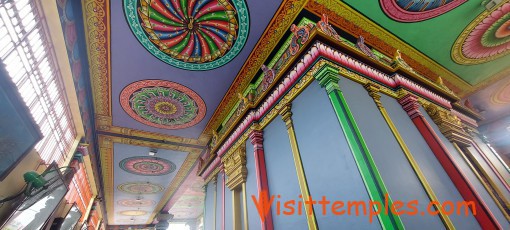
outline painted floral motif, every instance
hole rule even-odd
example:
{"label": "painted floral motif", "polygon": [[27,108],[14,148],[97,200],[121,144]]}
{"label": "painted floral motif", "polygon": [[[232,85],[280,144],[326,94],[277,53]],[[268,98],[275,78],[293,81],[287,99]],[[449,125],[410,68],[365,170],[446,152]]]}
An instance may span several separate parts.
{"label": "painted floral motif", "polygon": [[452,57],[454,61],[460,64],[477,64],[487,62],[501,57],[510,53],[510,3],[505,3],[490,12],[485,11],[472,21],[459,37],[455,43],[452,52]]}
{"label": "painted floral motif", "polygon": [[172,162],[168,160],[160,158],[155,157],[143,156],[137,157],[132,157],[124,159],[119,163],[120,168],[130,173],[138,175],[149,176],[159,176],[171,173],[175,171],[176,165]]}
{"label": "painted floral motif", "polygon": [[121,211],[119,214],[121,215],[130,216],[142,216],[147,214],[147,212],[146,211],[138,210],[129,210],[125,211]]}
{"label": "painted floral motif", "polygon": [[173,82],[160,80],[143,80],[131,84],[124,88],[120,96],[120,102],[122,107],[131,117],[140,122],[147,125],[159,128],[170,129],[180,129],[190,127],[196,124],[202,120],[206,113],[206,108],[205,104],[198,94],[186,87]]}
{"label": "painted floral motif", "polygon": [[[177,67],[187,69],[201,69],[198,65],[217,61],[215,65],[208,65],[207,69],[216,68],[228,62],[240,51],[246,40],[249,25],[248,20],[248,13],[244,1],[215,0],[124,0],[125,8],[129,23],[136,36],[151,53],[166,62]],[[174,61],[167,61],[162,55],[169,57]],[[234,54],[225,57],[230,51]],[[220,61],[224,56],[225,60]],[[148,45],[152,46],[149,50]]]}
{"label": "painted floral motif", "polygon": [[121,191],[134,194],[151,194],[161,192],[163,189],[163,187],[159,185],[148,182],[132,182],[128,183],[121,184],[116,188]]}
{"label": "painted floral motif", "polygon": [[153,200],[145,199],[135,200],[137,199],[126,199],[122,200],[119,200],[117,203],[122,206],[131,207],[147,207],[155,205],[157,203]]}
{"label": "painted floral motif", "polygon": [[465,0],[380,0],[381,7],[386,14],[391,18],[398,21],[407,22],[414,22],[421,21],[436,17],[445,13],[453,9],[467,1]]}

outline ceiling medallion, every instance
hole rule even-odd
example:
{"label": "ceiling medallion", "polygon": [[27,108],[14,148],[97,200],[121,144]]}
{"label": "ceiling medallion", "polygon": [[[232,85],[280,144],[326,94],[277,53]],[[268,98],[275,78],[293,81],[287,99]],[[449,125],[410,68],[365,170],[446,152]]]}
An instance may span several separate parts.
{"label": "ceiling medallion", "polygon": [[166,63],[179,68],[190,70],[208,70],[217,68],[229,62],[238,55],[246,42],[249,30],[249,17],[246,3],[242,0],[183,0],[179,1],[171,0],[124,0],[124,9],[129,26],[140,43],[154,56]]}
{"label": "ceiling medallion", "polygon": [[144,156],[139,156],[137,157],[130,157],[122,160],[119,164],[120,168],[130,173],[138,175],[149,176],[159,176],[168,174],[174,172],[177,166],[172,162],[168,160],[156,157]]}
{"label": "ceiling medallion", "polygon": [[452,58],[456,63],[468,65],[478,64],[488,62],[494,60],[510,53],[510,3],[508,2],[494,8],[492,11],[484,11],[467,26],[457,39],[452,49]]}
{"label": "ceiling medallion", "polygon": [[130,116],[137,121],[153,127],[167,129],[181,129],[193,126],[200,122],[204,117],[206,113],[206,105],[200,96],[189,88],[174,82],[159,80],[142,80],[131,84],[124,88],[120,95],[120,102],[122,107],[126,112]]}
{"label": "ceiling medallion", "polygon": [[136,210],[126,210],[128,211],[123,211],[119,212],[120,215],[131,216],[142,216],[147,214],[147,212],[146,211]]}
{"label": "ceiling medallion", "polygon": [[163,189],[163,187],[159,185],[150,183],[151,182],[131,182],[127,183],[121,184],[116,188],[121,191],[133,194],[151,194],[161,192]]}
{"label": "ceiling medallion", "polygon": [[122,206],[131,207],[147,207],[155,205],[157,203],[153,200],[145,199],[136,200],[138,199],[122,199],[124,200],[119,200],[117,203]]}
{"label": "ceiling medallion", "polygon": [[137,219],[131,218],[133,219],[118,219],[114,222],[119,223],[127,223],[127,225],[138,224],[143,224],[147,222],[142,219]]}
{"label": "ceiling medallion", "polygon": [[453,9],[466,2],[468,0],[399,0],[401,1],[393,0],[380,0],[381,7],[387,16],[397,21],[404,22],[416,22],[425,20],[439,16]]}

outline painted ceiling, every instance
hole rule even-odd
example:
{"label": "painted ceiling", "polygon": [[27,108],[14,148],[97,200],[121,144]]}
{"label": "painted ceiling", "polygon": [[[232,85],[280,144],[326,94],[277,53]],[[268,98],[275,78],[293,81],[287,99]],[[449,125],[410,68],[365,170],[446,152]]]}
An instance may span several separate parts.
{"label": "painted ceiling", "polygon": [[[196,139],[200,136],[212,114],[231,84],[278,7],[281,1],[264,0],[260,1],[221,1],[215,0],[181,1],[160,0],[154,1],[136,0],[110,1],[111,65],[111,93],[113,125],[122,127]],[[132,93],[148,88],[141,87],[146,79],[162,81],[151,85],[159,90],[166,89],[172,96],[162,96],[158,94],[164,92],[152,92],[154,99],[137,99],[125,92],[129,87]],[[176,106],[166,111],[158,110],[164,103]]]}
{"label": "painted ceiling", "polygon": [[447,69],[471,86],[479,84],[492,78],[501,78],[510,75],[509,67],[510,56],[506,55],[510,52],[510,29],[508,20],[510,19],[510,3],[506,1],[488,11],[480,1],[450,0],[451,1],[429,0],[407,0],[403,1],[385,0],[379,0],[379,4],[368,4],[364,1],[350,0],[344,0],[347,4],[369,18]]}
{"label": "painted ceiling", "polygon": [[[406,0],[402,1],[384,0],[368,2],[353,0],[338,1],[332,0],[297,1],[253,0],[83,0],[74,15],[83,15],[81,33],[65,35],[67,41],[81,41],[86,48],[80,52],[89,54],[86,75],[90,74],[95,129],[105,203],[109,226],[151,223],[160,210],[171,212],[176,219],[197,218],[203,208],[203,179],[197,176],[199,155],[204,154],[207,144],[239,102],[239,97],[257,75],[262,73],[261,67],[278,49],[277,45],[302,10],[317,17],[326,12],[332,25],[356,38],[363,35],[366,43],[391,57],[398,48],[414,69],[433,80],[439,76],[461,96],[467,95],[491,82],[502,81],[510,74],[510,23],[510,2],[505,1],[488,10],[478,1],[454,0]],[[503,89],[497,100],[509,102],[507,89]],[[150,148],[159,150],[155,156],[148,155]],[[474,94],[473,102],[484,103]],[[74,1],[59,0],[61,6]]]}

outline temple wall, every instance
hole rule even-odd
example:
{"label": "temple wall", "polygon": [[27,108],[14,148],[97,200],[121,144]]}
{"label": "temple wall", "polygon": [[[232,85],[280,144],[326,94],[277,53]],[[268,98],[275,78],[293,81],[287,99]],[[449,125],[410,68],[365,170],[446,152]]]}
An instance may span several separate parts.
{"label": "temple wall", "polygon": [[[425,176],[429,182],[433,190],[436,194],[439,202],[450,201],[457,201],[462,200],[462,196],[457,190],[445,171],[442,167],[421,135],[401,106],[395,99],[384,95],[381,99],[395,125],[401,134],[405,142],[409,148],[415,159],[422,169]],[[478,224],[470,212],[469,217],[456,215],[451,215],[450,218],[455,226],[460,229],[468,229],[478,225]]]}
{"label": "temple wall", "polygon": [[[277,118],[270,123],[264,130],[264,145],[268,182],[270,190],[270,195],[280,196],[279,200],[283,201],[292,200],[298,200],[298,196],[300,193],[299,183],[297,178],[291,149],[285,125],[281,119]],[[274,205],[271,210],[273,218],[273,223],[275,228],[292,227],[296,228],[300,226],[306,225],[306,217],[303,215],[289,215],[287,216],[282,213],[278,215],[277,210]]]}
{"label": "temple wall", "polygon": [[[462,157],[459,152],[447,138],[442,134],[437,126],[426,112],[424,114],[425,119],[427,119],[436,133],[448,149],[451,155],[454,157],[455,161],[462,171],[468,178],[469,182],[472,184],[483,200],[492,212],[492,213],[497,219],[503,228],[504,229],[510,229],[510,223],[505,218],[502,212],[498,209],[497,205],[491,197],[480,181],[475,175],[475,173],[469,167],[466,162]],[[421,108],[420,109],[423,113],[425,109]],[[495,180],[498,178],[492,178]]]}
{"label": "temple wall", "polygon": [[[343,92],[349,106],[372,155],[393,200],[399,200],[407,203],[413,200],[419,200],[418,210],[425,210],[429,199],[423,188],[388,126],[378,110],[372,99],[361,85],[350,80],[341,78],[340,83],[340,87]],[[429,226],[434,229],[439,228],[442,224],[440,219],[436,216],[402,215],[401,218],[405,225],[415,228],[425,225]]]}
{"label": "temple wall", "polygon": [[205,185],[207,186],[206,190],[205,203],[204,226],[214,226],[214,222],[216,214],[215,211],[214,196],[215,198],[215,186],[212,182]]}
{"label": "temple wall", "polygon": [[[315,200],[319,200],[324,196],[329,200],[340,200],[347,201],[370,200],[369,196],[365,188],[360,174],[341,128],[338,122],[330,102],[324,90],[314,81],[310,86],[301,93],[293,102],[293,120],[299,147],[307,180],[311,195]],[[319,227],[326,229],[334,227],[343,228],[354,226],[364,229],[381,229],[377,218],[370,224],[365,216],[346,215],[336,216],[328,209],[325,216],[322,212],[322,207],[319,205],[314,207]],[[300,194],[298,189],[295,194]]]}
{"label": "temple wall", "polygon": [[[229,130],[225,138],[218,143],[208,165],[201,172],[211,188],[217,176],[216,207],[207,207],[214,203],[209,192],[206,201],[206,229],[331,229],[349,228],[364,229],[441,229],[510,229],[508,208],[509,192],[508,182],[510,175],[507,168],[494,153],[473,131],[473,123],[456,117],[450,101],[402,76],[395,74],[385,78],[383,73],[346,58],[342,59],[343,54],[321,44],[313,45],[306,57],[297,62],[264,97],[249,107]],[[353,214],[360,207],[348,207],[347,202],[369,202],[367,214]],[[268,215],[258,215],[262,211],[260,191],[268,192],[267,202],[271,208]],[[458,205],[464,200],[474,204],[476,215],[464,212],[468,209]],[[391,206],[388,213],[370,216],[370,212],[385,211],[369,201]],[[343,201],[345,205],[340,209],[350,213],[335,213],[332,208],[334,201]],[[216,224],[209,224],[209,210],[216,210]],[[390,210],[394,204],[402,204],[398,209],[408,211],[398,215]],[[312,207],[302,204],[310,196],[316,203]],[[330,202],[324,206],[319,203],[323,197]],[[322,55],[329,57],[327,61],[318,59]],[[415,214],[407,214],[415,209]],[[222,181],[225,172],[226,182]],[[427,213],[442,210],[433,214]]]}

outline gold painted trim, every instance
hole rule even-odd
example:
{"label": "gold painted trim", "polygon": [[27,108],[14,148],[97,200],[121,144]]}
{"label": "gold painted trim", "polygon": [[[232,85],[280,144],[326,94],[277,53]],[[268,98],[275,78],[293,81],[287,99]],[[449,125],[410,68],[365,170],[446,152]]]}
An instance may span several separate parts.
{"label": "gold painted trim", "polygon": [[183,146],[173,145],[162,143],[157,143],[146,141],[107,135],[98,135],[98,142],[101,159],[103,182],[103,187],[107,217],[109,223],[114,223],[114,201],[113,196],[115,188],[114,183],[114,168],[117,167],[113,164],[114,152],[114,143],[119,143],[131,145],[149,147],[153,148],[166,149],[183,152],[189,153],[174,178],[167,187],[159,203],[158,203],[149,217],[147,224],[151,223],[155,216],[164,206],[169,199],[175,192],[179,186],[188,174],[201,153],[202,149]]}
{"label": "gold painted trim", "polygon": [[[369,83],[365,85],[365,89],[367,90],[369,95],[371,96],[380,112],[391,131],[394,136],[412,168],[426,192],[428,197],[432,201],[439,201],[437,197],[422,171],[410,151],[395,125],[394,124],[382,103],[380,100],[379,87],[373,84]],[[447,229],[455,229],[455,227],[451,221],[448,215],[442,212],[439,212],[439,216],[443,223]],[[433,205],[438,211],[442,210],[441,204],[437,202]]]}
{"label": "gold painted trim", "polygon": [[204,180],[205,185],[206,184],[208,183],[216,177],[220,170],[218,169],[220,168],[217,168],[212,171],[214,172],[211,172],[209,176]]}
{"label": "gold painted trim", "polygon": [[243,211],[243,216],[244,222],[243,220],[244,226],[244,230],[248,230],[249,229],[248,224],[248,217],[247,200],[246,183],[243,183],[242,186],[242,193]]}
{"label": "gold painted trim", "polygon": [[[301,158],[296,136],[293,125],[291,108],[291,104],[286,104],[279,112],[282,117],[282,119],[285,123],[289,137],[290,144],[293,156],[296,172],[302,196],[303,202],[304,204],[307,199],[311,198],[304,170],[303,164]],[[316,219],[314,210],[308,205],[304,205],[309,229],[318,229],[317,221]],[[308,214],[311,213],[311,215]]]}
{"label": "gold painted trim", "polygon": [[216,230],[216,219],[217,212],[216,214],[217,206],[217,191],[218,187],[217,182],[217,176],[215,175],[213,180],[214,190],[214,201],[213,218],[213,230]]}
{"label": "gold painted trim", "polygon": [[241,206],[241,196],[242,190],[240,189],[233,189],[235,190],[231,190],[232,198],[232,223],[233,229],[241,229],[242,216],[241,209],[240,204]]}
{"label": "gold painted trim", "polygon": [[[82,1],[84,28],[90,72],[90,78],[93,94],[94,110],[97,115],[111,116],[111,87],[110,50],[110,18],[109,1],[105,0],[85,0]],[[106,24],[104,23],[104,19],[106,19]]]}
{"label": "gold painted trim", "polygon": [[232,109],[239,102],[238,94],[243,92],[249,85],[251,81],[255,76],[264,62],[273,51],[280,40],[288,30],[295,19],[304,7],[308,0],[284,0],[281,4],[275,15],[268,24],[264,32],[251,52],[247,60],[242,67],[225,95],[211,117],[202,133],[201,138],[208,135],[222,123]]}
{"label": "gold painted trim", "polygon": [[183,137],[151,132],[134,129],[124,127],[112,126],[112,117],[110,116],[96,115],[96,127],[97,131],[108,132],[108,133],[125,135],[135,137],[147,138],[151,139],[160,140],[164,142],[172,142],[178,144],[187,144],[200,146],[204,146],[208,143],[206,141]]}

